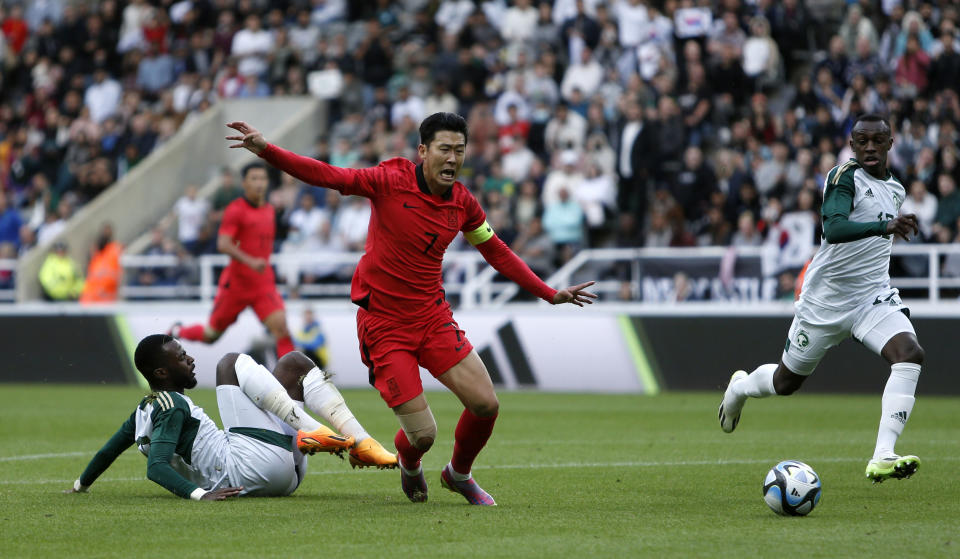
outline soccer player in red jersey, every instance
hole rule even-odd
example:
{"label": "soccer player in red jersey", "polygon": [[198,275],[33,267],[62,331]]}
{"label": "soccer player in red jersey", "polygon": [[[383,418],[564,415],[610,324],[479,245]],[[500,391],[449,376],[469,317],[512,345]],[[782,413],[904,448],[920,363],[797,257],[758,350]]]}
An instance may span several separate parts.
{"label": "soccer player in red jersey", "polygon": [[216,341],[246,307],[251,307],[275,339],[277,356],[281,357],[295,348],[287,326],[284,303],[276,288],[274,272],[268,261],[273,250],[276,227],[274,207],[265,201],[268,182],[267,168],[263,163],[255,162],[245,167],[242,172],[242,187],[244,195],[227,205],[218,233],[217,249],[230,257],[230,263],[221,275],[213,308],[208,324],[196,324],[188,326],[174,325],[169,332],[174,337],[210,344]]}
{"label": "soccer player in red jersey", "polygon": [[454,319],[443,291],[441,270],[444,251],[460,231],[494,268],[535,295],[554,304],[571,303],[581,307],[597,295],[584,290],[595,282],[589,282],[558,291],[548,286],[495,235],[475,197],[456,179],[463,162],[467,140],[467,123],[460,115],[439,112],[426,118],[420,125],[419,166],[404,158],[394,158],[368,169],[343,169],[269,145],[261,133],[243,121],[226,124],[240,134],[225,138],[236,142],[230,148],[246,148],[274,166],[309,184],[335,189],[343,194],[369,197],[372,211],[364,254],[352,278],[351,300],[358,305],[357,330],[362,358],[369,370],[369,380],[396,415],[401,427],[395,438],[400,463],[402,488],[412,502],[427,500],[427,488],[420,459],[432,445],[438,431],[423,391],[418,365],[425,368],[460,399],[465,408],[456,427],[453,457],[441,473],[441,484],[476,505],[496,505],[494,499],[476,484],[471,475],[473,462],[490,437],[500,407],[487,369]]}

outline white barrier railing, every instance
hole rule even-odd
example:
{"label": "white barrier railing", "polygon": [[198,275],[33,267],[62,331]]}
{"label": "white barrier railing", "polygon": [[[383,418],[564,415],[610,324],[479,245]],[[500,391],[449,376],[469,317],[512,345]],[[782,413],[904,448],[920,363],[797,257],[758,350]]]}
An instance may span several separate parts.
{"label": "white barrier railing", "polygon": [[[579,252],[545,281],[553,287],[564,287],[590,279],[599,280],[592,290],[604,296],[618,295],[627,281],[634,300],[641,299],[644,265],[652,260],[669,261],[689,261],[699,259],[721,262],[733,251],[738,259],[763,258],[765,249],[761,247],[732,248],[726,247],[699,247],[695,248],[642,248],[586,249]],[[209,303],[216,294],[216,271],[226,266],[229,260],[225,254],[206,255],[184,261],[173,255],[125,255],[120,259],[127,278],[120,290],[120,300],[159,299],[197,299]],[[359,260],[361,253],[326,253],[292,254],[280,253],[272,256],[271,261],[277,272],[278,288],[283,296],[297,293],[303,297],[348,297],[350,292],[350,272]],[[468,250],[448,252],[444,261],[444,288],[448,294],[458,296],[462,308],[498,308],[511,301],[519,292],[518,285],[508,281],[497,281],[497,272],[485,262],[479,252]],[[960,277],[941,277],[941,258],[947,255],[960,255],[960,244],[934,244],[914,245],[894,244],[893,257],[913,256],[926,258],[927,275],[919,277],[892,277],[891,282],[895,288],[927,291],[927,298],[912,298],[916,301],[938,302],[942,296],[941,289],[960,289]],[[181,268],[189,275],[200,279],[169,285],[139,285],[128,280],[144,269],[171,269]],[[300,274],[319,264],[345,267],[339,279],[331,282],[304,284],[299,283]],[[627,279],[606,279],[597,276],[597,271],[618,263],[628,266]],[[0,272],[16,270],[17,260],[0,260]],[[13,301],[15,292],[11,289],[0,289],[0,302]]]}

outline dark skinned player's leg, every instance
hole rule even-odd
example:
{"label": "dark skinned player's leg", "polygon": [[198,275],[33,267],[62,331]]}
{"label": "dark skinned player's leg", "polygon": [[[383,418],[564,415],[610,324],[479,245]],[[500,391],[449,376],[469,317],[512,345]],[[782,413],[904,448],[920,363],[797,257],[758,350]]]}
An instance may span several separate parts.
{"label": "dark skinned player's leg", "polygon": [[[245,354],[229,353],[222,358],[217,366],[217,385],[237,385],[254,405],[277,416],[285,423],[298,432],[297,437],[298,446],[305,454],[321,451],[338,453],[351,447],[354,442],[353,438],[340,436],[321,424],[304,411],[302,402],[296,399],[302,397],[302,391],[299,387],[299,379],[305,370],[291,359],[281,360],[285,363],[278,363],[279,377],[272,374],[264,367]],[[307,357],[300,354],[301,359],[312,364]]]}

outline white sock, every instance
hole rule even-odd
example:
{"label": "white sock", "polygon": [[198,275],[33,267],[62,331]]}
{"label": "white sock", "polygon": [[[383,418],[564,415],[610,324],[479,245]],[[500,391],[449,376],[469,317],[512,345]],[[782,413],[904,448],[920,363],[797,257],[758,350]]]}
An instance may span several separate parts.
{"label": "white sock", "polygon": [[912,410],[915,400],[915,392],[922,365],[911,363],[896,363],[891,366],[891,373],[882,396],[882,411],[875,450],[873,458],[877,459],[886,457],[894,454],[895,443],[902,432]]}
{"label": "white sock", "polygon": [[291,427],[298,430],[312,431],[319,428],[321,424],[304,412],[302,408],[298,408],[294,400],[290,398],[286,390],[276,378],[264,367],[245,354],[240,354],[235,364],[235,369],[241,390],[260,408],[274,414]]}
{"label": "white sock", "polygon": [[473,473],[462,474],[456,471],[452,465],[452,463],[448,463],[447,467],[450,473],[454,480],[459,481],[465,481],[471,479]]}
{"label": "white sock", "polygon": [[762,365],[749,374],[746,378],[734,383],[731,388],[733,394],[740,397],[747,397],[762,398],[776,394],[773,382],[773,376],[778,364],[771,363]]}
{"label": "white sock", "polygon": [[356,419],[348,407],[335,385],[329,379],[329,375],[315,367],[303,379],[304,398],[307,408],[331,424],[337,432],[353,437],[358,443],[370,436]]}

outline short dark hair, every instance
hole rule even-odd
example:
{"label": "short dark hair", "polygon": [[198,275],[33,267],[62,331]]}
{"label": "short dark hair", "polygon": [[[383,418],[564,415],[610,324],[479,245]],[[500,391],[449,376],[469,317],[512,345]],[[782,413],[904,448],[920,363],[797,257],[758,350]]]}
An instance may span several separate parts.
{"label": "short dark hair", "polygon": [[422,121],[419,128],[420,139],[420,143],[427,146],[433,141],[437,133],[441,131],[451,131],[463,134],[465,142],[468,140],[468,132],[466,120],[458,114],[446,112],[438,112],[429,116]]}
{"label": "short dark hair", "polygon": [[152,334],[142,339],[139,343],[134,354],[134,362],[136,367],[148,382],[151,382],[153,378],[153,371],[163,365],[165,356],[163,346],[176,339],[171,336],[166,334]]}
{"label": "short dark hair", "polygon": [[241,174],[241,178],[245,179],[250,171],[254,169],[262,169],[266,172],[268,167],[263,163],[258,161],[254,161],[246,165],[242,169]]}
{"label": "short dark hair", "polygon": [[887,119],[881,115],[874,113],[866,113],[858,116],[854,122],[851,130],[856,127],[859,122],[882,122],[887,128],[892,130],[890,123]]}

